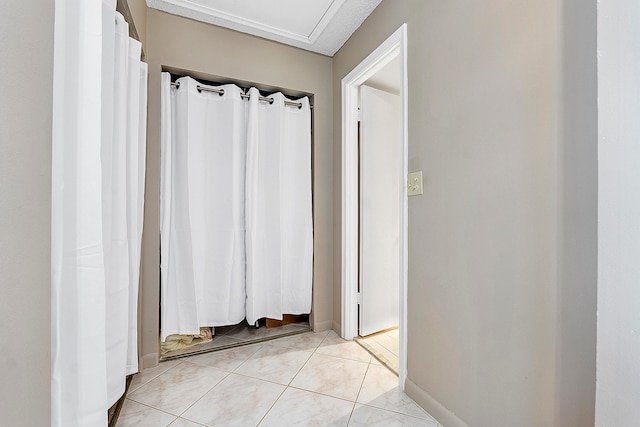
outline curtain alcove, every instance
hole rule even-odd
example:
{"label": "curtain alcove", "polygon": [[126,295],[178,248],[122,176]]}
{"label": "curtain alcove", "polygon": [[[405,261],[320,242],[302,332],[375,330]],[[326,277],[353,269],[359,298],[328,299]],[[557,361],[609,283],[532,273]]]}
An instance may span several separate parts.
{"label": "curtain alcove", "polygon": [[282,314],[308,314],[311,310],[313,249],[311,177],[311,114],[308,97],[290,101],[281,93],[272,94],[266,102],[255,87],[246,92],[234,84],[207,85],[185,76],[172,83],[170,73],[162,73],[161,189],[161,341],[173,334],[200,334],[199,327],[234,325],[245,319],[251,325],[261,318],[282,319]]}

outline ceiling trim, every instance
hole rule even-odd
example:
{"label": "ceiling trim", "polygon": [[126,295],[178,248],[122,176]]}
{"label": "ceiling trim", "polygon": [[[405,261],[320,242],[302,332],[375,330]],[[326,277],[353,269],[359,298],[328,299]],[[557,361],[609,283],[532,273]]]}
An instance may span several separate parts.
{"label": "ceiling trim", "polygon": [[328,25],[334,18],[346,0],[334,0],[314,29],[308,38],[311,43],[315,43],[320,36],[324,31]]}
{"label": "ceiling trim", "polygon": [[292,32],[210,7],[187,0],[146,0],[149,7],[169,13],[265,38],[332,57],[380,2],[382,0],[334,0],[311,33],[307,35]]}
{"label": "ceiling trim", "polygon": [[304,35],[268,25],[211,7],[203,5],[187,0],[148,0],[149,6],[172,13],[176,10],[190,11],[201,16],[198,20],[205,20],[210,23],[255,35],[260,35],[271,34],[277,37],[292,39],[303,43],[310,44],[314,43],[325,28],[341,7],[345,0],[334,0],[310,35]]}

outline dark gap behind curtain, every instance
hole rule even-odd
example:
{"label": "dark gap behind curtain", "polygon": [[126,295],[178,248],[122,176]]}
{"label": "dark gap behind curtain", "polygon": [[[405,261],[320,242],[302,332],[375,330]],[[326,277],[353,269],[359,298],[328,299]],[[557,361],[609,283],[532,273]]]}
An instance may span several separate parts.
{"label": "dark gap behind curtain", "polygon": [[198,77],[194,77],[191,73],[177,72],[166,70],[163,71],[169,72],[171,76],[171,82],[174,83],[179,79],[183,77],[189,77],[204,85],[213,86],[220,86],[228,84],[232,84],[238,86],[247,96],[251,87],[256,87],[259,91],[261,96],[268,97],[276,93],[282,93],[287,98],[293,100],[304,97],[308,97],[311,110],[312,126],[311,125],[312,146],[313,148],[313,115],[314,95],[310,93],[275,87],[267,85],[221,77],[212,80]]}

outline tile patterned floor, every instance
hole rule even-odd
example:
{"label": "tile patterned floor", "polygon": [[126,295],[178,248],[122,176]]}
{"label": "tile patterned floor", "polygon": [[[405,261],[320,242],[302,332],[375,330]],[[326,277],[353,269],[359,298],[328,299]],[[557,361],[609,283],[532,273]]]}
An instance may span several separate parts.
{"label": "tile patterned floor", "polygon": [[117,427],[142,426],[200,427],[205,426],[261,426],[343,426],[416,426],[441,427],[433,418],[398,389],[396,376],[355,342],[342,340],[332,331],[318,333],[312,332],[280,338],[270,341],[168,361],[134,376],[128,395],[118,421]]}
{"label": "tile patterned floor", "polygon": [[399,370],[399,330],[397,328],[384,331],[364,337],[360,337],[356,338],[356,342],[362,346],[375,356],[379,360],[397,374]]}

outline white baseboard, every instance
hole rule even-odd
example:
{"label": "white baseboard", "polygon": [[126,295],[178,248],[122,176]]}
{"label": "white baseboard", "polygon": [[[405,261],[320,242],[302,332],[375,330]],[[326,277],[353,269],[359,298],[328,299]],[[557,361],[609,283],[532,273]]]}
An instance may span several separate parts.
{"label": "white baseboard", "polygon": [[405,380],[405,393],[422,407],[444,427],[470,427],[466,423],[445,407],[428,393],[419,387],[408,378]]}

